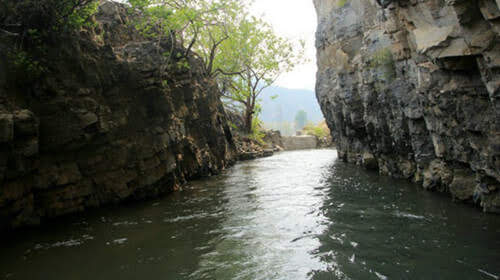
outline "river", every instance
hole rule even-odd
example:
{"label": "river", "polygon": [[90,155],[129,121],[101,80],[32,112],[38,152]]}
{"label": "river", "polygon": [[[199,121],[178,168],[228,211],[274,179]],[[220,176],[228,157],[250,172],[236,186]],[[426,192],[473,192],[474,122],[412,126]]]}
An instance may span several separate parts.
{"label": "river", "polygon": [[500,216],[482,213],[471,206],[453,203],[447,196],[430,193],[413,184],[385,177],[339,161],[335,150],[308,150],[280,153],[272,157],[240,163],[220,175],[190,183],[181,191],[154,201],[143,202],[96,210],[50,222],[41,227],[22,231],[1,240],[0,263],[0,279],[42,279],[47,280],[102,279],[346,279],[497,279],[500,275]]}

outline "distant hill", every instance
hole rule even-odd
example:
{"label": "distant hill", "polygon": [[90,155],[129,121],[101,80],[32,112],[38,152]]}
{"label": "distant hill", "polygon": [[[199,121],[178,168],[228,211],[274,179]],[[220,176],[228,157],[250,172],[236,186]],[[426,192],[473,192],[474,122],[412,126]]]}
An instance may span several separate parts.
{"label": "distant hill", "polygon": [[[302,90],[290,89],[279,87],[270,87],[264,90],[260,98],[262,99],[262,112],[259,118],[265,123],[276,123],[287,122],[292,123],[294,122],[296,113],[300,110],[306,111],[308,120],[317,123],[323,119],[323,115],[316,99],[315,92],[308,90]],[[270,98],[275,95],[279,96],[275,99]]]}

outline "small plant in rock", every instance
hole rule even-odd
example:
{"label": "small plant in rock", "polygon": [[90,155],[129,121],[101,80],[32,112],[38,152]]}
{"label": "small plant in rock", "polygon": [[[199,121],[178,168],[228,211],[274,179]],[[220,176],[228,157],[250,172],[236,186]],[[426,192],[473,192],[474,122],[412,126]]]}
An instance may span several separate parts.
{"label": "small plant in rock", "polygon": [[47,58],[49,50],[53,44],[57,44],[60,40],[62,35],[70,33],[83,27],[92,25],[90,19],[97,9],[99,1],[95,0],[4,0],[2,8],[4,13],[10,16],[3,16],[0,12],[0,33],[11,42],[10,47],[5,51],[6,57],[14,72],[23,77],[24,83],[36,79],[49,68]]}
{"label": "small plant in rock", "polygon": [[393,63],[393,58],[392,53],[389,48],[383,48],[373,53],[370,60],[370,66],[373,67],[377,67],[379,66]]}
{"label": "small plant in rock", "polygon": [[176,66],[179,70],[183,70],[186,71],[190,69],[190,66],[189,61],[185,58],[184,58],[180,59],[180,60],[176,62]]}
{"label": "small plant in rock", "polygon": [[262,121],[257,117],[254,117],[252,121],[252,126],[251,133],[248,137],[254,140],[255,140],[261,144],[264,144],[263,138],[265,137],[265,133],[262,131],[264,130]]}
{"label": "small plant in rock", "polygon": [[337,3],[337,7],[340,8],[344,7],[347,3],[348,0],[338,0]]}
{"label": "small plant in rock", "polygon": [[380,70],[382,73],[380,76],[384,82],[391,82],[396,78],[396,73],[394,61],[392,53],[389,48],[383,48],[373,53],[369,61],[369,65],[371,68]]}
{"label": "small plant in rock", "polygon": [[23,76],[23,82],[28,82],[39,77],[46,71],[46,67],[39,61],[33,58],[28,52],[21,50],[15,50],[8,53],[8,58],[11,62],[11,66],[16,73],[20,76]]}

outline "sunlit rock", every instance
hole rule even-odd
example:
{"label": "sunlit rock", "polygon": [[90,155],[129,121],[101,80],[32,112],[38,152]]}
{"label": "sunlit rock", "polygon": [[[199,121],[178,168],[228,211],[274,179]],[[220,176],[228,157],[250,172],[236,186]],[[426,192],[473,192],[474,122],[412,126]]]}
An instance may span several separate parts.
{"label": "sunlit rock", "polygon": [[[457,199],[471,202],[476,185],[473,178],[489,178],[498,184],[500,180],[500,154],[498,150],[500,130],[500,37],[499,28],[500,6],[498,0],[464,1],[443,1],[433,0],[409,1],[353,0],[345,1],[315,0],[319,24],[316,35],[316,45],[318,53],[317,96],[338,148],[340,159],[373,168],[373,157],[381,174],[410,179],[423,184],[424,188],[448,192]],[[486,211],[498,211],[500,204],[498,200],[499,190],[478,193],[476,203]]]}

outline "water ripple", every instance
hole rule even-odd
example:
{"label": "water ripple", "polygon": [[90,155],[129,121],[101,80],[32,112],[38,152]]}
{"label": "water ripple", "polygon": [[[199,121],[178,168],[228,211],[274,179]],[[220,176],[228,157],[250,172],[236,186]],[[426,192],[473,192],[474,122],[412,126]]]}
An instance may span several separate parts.
{"label": "water ripple", "polygon": [[0,252],[0,278],[17,279],[219,279],[241,279],[245,280],[292,279],[436,279],[438,274],[440,279],[497,279],[500,274],[500,220],[497,216],[483,215],[473,209],[427,192],[405,181],[395,180],[337,161],[335,150],[312,150],[281,153],[273,157],[240,163],[221,175],[191,183],[181,191],[154,202],[139,203],[117,208],[100,210],[93,214],[70,218],[65,222],[30,231],[10,242],[3,242]]}

